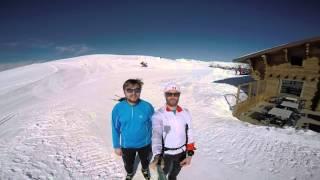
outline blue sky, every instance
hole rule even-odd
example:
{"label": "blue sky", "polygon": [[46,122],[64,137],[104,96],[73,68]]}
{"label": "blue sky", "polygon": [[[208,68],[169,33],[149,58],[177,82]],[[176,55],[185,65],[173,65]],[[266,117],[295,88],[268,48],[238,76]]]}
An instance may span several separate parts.
{"label": "blue sky", "polygon": [[12,0],[2,1],[0,8],[0,62],[11,62],[33,60],[49,60],[89,54],[131,54],[148,55],[172,58],[187,58],[203,60],[224,60],[228,61],[248,53],[286,43],[320,35],[319,10],[320,2],[315,0],[296,1],[292,0],[264,0],[230,0],[210,1],[196,0],[192,1],[164,0],[159,1],[147,0],[134,0],[128,1],[114,0],[38,0],[18,1]]}

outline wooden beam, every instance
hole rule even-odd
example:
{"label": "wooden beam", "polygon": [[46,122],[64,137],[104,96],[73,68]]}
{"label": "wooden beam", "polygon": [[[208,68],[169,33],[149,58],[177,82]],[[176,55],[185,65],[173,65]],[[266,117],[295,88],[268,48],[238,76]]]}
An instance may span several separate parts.
{"label": "wooden beam", "polygon": [[249,83],[245,83],[238,85],[241,86],[249,85],[251,82],[247,82]]}
{"label": "wooden beam", "polygon": [[284,49],[283,52],[284,52],[285,60],[287,63],[288,61],[288,49]]}
{"label": "wooden beam", "polygon": [[248,63],[251,69],[253,69],[252,63],[253,64],[251,59],[248,59]]}
{"label": "wooden beam", "polygon": [[265,68],[265,76],[267,74],[268,70],[267,57],[267,56],[268,55],[264,54],[260,57],[264,60],[263,61]]}
{"label": "wooden beam", "polygon": [[251,59],[248,59],[249,66],[251,74],[255,73],[254,72]]}
{"label": "wooden beam", "polygon": [[249,87],[248,94],[249,95],[248,98],[249,100],[251,97],[251,95],[252,91],[251,93],[252,89],[252,83],[249,83]]}
{"label": "wooden beam", "polygon": [[305,55],[306,53],[306,59],[308,59],[310,54],[310,44],[308,43],[304,46],[306,46]]}
{"label": "wooden beam", "polygon": [[264,63],[267,64],[267,57],[264,53],[261,57],[262,58]]}
{"label": "wooden beam", "polygon": [[256,96],[260,95],[259,94],[260,82],[260,80],[257,81],[256,92]]}

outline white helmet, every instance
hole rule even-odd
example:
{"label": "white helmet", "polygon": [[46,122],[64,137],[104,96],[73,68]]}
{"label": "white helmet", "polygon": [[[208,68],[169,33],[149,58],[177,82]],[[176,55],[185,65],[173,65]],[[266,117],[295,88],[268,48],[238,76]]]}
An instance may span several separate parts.
{"label": "white helmet", "polygon": [[169,83],[165,86],[164,91],[165,92],[167,92],[172,90],[173,91],[181,92],[180,86],[175,83]]}

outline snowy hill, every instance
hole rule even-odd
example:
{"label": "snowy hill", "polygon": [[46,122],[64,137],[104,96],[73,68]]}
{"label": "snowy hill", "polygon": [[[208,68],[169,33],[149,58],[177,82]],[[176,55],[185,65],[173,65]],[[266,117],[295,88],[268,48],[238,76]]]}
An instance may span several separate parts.
{"label": "snowy hill", "polygon": [[[175,61],[156,57],[144,56],[91,55],[25,66],[0,72],[0,179],[123,179],[125,174],[121,158],[113,154],[110,125],[111,111],[116,102],[112,99],[117,95],[122,96],[122,83],[129,78],[142,78],[145,84],[142,93],[142,98],[151,102],[156,109],[165,103],[162,93],[162,86],[169,81],[176,81],[182,86],[181,105],[188,108],[192,114],[197,150],[191,166],[184,168],[178,178],[184,180],[191,180],[196,178],[200,180],[249,180],[285,180],[318,180],[320,176],[320,135],[311,131],[297,131],[293,129],[280,129],[255,126],[241,121],[233,117],[224,95],[236,93],[237,88],[229,84],[215,83],[215,81],[234,77],[234,72],[217,68],[209,68],[210,62],[179,60]],[[143,68],[140,64],[141,60],[147,62],[149,67]],[[143,179],[139,170],[134,179]]]}

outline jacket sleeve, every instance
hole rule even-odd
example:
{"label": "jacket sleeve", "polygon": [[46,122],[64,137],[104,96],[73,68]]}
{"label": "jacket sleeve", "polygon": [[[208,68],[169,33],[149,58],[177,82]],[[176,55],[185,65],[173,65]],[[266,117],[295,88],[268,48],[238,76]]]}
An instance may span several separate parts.
{"label": "jacket sleeve", "polygon": [[162,150],[162,138],[163,128],[163,124],[160,113],[158,112],[156,112],[152,117],[152,149],[153,155],[156,155],[161,154]]}
{"label": "jacket sleeve", "polygon": [[118,110],[117,112],[116,106],[112,111],[112,134],[113,148],[120,148],[120,129],[121,125],[119,119]]}
{"label": "jacket sleeve", "polygon": [[195,147],[195,143],[193,135],[193,131],[191,121],[192,118],[190,113],[187,109],[186,111],[188,116],[187,121],[188,126],[188,130],[187,134],[188,138],[187,147],[187,151],[193,150],[197,149]]}

